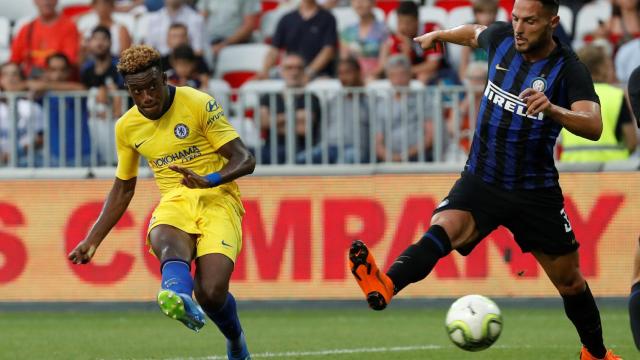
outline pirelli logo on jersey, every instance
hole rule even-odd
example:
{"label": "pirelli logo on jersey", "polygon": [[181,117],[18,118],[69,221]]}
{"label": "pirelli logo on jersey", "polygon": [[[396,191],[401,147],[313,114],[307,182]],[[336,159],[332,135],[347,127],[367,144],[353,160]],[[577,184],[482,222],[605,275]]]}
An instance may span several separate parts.
{"label": "pirelli logo on jersey", "polygon": [[193,145],[183,150],[155,159],[149,161],[149,162],[153,168],[159,168],[164,167],[176,162],[185,163],[198,157],[202,155],[202,154],[198,146]]}
{"label": "pirelli logo on jersey", "polygon": [[541,112],[536,115],[526,115],[526,104],[520,100],[517,96],[505,91],[490,81],[488,81],[484,94],[488,101],[510,112],[533,119],[542,120],[545,115]]}

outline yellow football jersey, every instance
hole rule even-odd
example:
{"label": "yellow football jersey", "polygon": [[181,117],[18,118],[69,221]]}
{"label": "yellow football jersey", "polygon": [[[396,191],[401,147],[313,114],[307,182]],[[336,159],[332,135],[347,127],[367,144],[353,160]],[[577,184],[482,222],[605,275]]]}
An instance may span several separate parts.
{"label": "yellow football jersey", "polygon": [[[163,195],[174,188],[185,187],[181,183],[182,175],[172,170],[167,166],[174,164],[186,167],[203,176],[221,170],[228,160],[215,152],[223,145],[240,136],[229,123],[221,107],[210,95],[189,87],[176,87],[172,104],[163,116],[156,120],[151,120],[143,116],[135,105],[117,121],[115,132],[118,161],[116,176],[124,181],[138,175],[139,154],[144,156],[153,172],[160,191]],[[225,195],[231,195],[240,205],[240,192],[235,182],[230,182],[211,189]]]}

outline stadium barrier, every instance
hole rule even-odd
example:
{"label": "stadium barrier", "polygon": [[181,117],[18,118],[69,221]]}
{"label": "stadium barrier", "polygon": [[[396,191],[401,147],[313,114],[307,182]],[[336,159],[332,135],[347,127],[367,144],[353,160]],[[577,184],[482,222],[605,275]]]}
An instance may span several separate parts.
{"label": "stadium barrier", "polygon": [[[462,161],[471,138],[473,126],[461,112],[461,104],[466,100],[470,108],[469,118],[473,119],[478,94],[459,86],[424,87],[416,86],[394,90],[384,83],[373,88],[347,88],[282,90],[282,84],[270,89],[261,87],[211,91],[222,105],[229,120],[236,128],[245,142],[255,153],[259,164],[307,164],[399,162]],[[96,101],[97,91],[76,91],[72,92],[51,92],[40,99],[34,99],[31,93],[4,92],[0,95],[0,167],[80,167],[113,166],[116,162],[113,127],[118,116],[127,111],[132,104],[126,90],[112,93],[107,104]],[[386,148],[383,160],[375,141],[380,135]],[[299,96],[305,110],[296,111],[294,104]],[[261,114],[260,107],[261,102],[269,108],[269,112]],[[279,113],[278,107],[284,107],[284,112]]]}
{"label": "stadium barrier", "polygon": [[[347,268],[346,253],[351,240],[358,238],[368,242],[384,269],[408,245],[417,239],[427,229],[432,211],[446,194],[458,176],[451,174],[377,174],[372,175],[330,176],[252,176],[239,181],[247,214],[243,222],[243,250],[237,262],[231,289],[242,300],[276,299],[360,299],[361,295]],[[4,180],[0,189],[0,279],[1,301],[148,301],[153,299],[159,285],[159,265],[144,245],[146,227],[160,196],[152,179],[141,179],[138,183],[137,193],[126,213],[98,251],[93,262],[85,266],[73,266],[65,256],[84,236],[97,217],[111,184],[110,180],[68,180]],[[581,246],[581,269],[597,296],[627,296],[634,253],[640,231],[637,220],[640,216],[640,172],[603,172],[599,173],[562,173],[561,180],[566,200],[565,208]],[[531,255],[521,253],[508,231],[500,228],[483,241],[470,256],[451,255],[443,259],[428,279],[403,291],[401,297],[451,297],[472,293],[503,297],[554,297],[557,293]]]}

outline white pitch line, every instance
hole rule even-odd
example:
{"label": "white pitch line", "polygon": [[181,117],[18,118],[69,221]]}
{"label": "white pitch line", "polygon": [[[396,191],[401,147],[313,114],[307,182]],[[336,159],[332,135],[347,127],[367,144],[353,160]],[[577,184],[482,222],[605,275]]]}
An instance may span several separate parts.
{"label": "white pitch line", "polygon": [[[311,357],[331,355],[359,354],[368,353],[387,353],[413,351],[428,350],[441,350],[447,348],[454,348],[453,345],[446,346],[438,345],[415,345],[413,346],[381,347],[371,348],[332,349],[315,351],[305,351],[271,352],[255,353],[250,356],[253,358],[277,358],[300,357]],[[215,355],[203,357],[184,357],[164,358],[159,360],[228,360],[226,355]],[[493,348],[508,349],[518,348],[523,349],[529,349],[534,347],[530,345],[525,345],[515,346],[498,344],[491,347]],[[558,349],[569,349],[575,346],[548,345],[541,348]],[[144,359],[128,359],[131,360],[158,360],[157,358],[146,358]],[[535,347],[540,348],[540,346]]]}
{"label": "white pitch line", "polygon": [[[374,353],[401,352],[423,350],[433,350],[446,348],[444,346],[436,345],[420,345],[418,346],[381,347],[373,348],[334,349],[317,351],[303,351],[277,352],[279,353],[268,352],[252,354],[251,358],[276,358],[299,357],[306,357],[349,354]],[[227,356],[219,356],[197,357],[175,358],[168,358],[162,360],[226,360]]]}

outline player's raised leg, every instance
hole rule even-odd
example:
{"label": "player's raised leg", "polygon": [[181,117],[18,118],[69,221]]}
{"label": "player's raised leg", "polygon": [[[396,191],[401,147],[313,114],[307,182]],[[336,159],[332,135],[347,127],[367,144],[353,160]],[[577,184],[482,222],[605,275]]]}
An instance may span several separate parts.
{"label": "player's raised leg", "polygon": [[197,332],[204,326],[205,322],[204,312],[192,298],[194,283],[190,273],[190,264],[194,253],[195,241],[192,235],[169,225],[158,225],[152,229],[149,235],[152,249],[161,262],[161,269],[162,277],[161,288],[157,296],[159,306],[164,314],[183,323],[187,327]]}
{"label": "player's raised leg", "polygon": [[223,254],[212,253],[201,256],[196,259],[196,278],[195,291],[196,297],[206,313],[217,326],[227,340],[227,353],[229,359],[248,360],[250,356],[237,311],[235,297],[228,291],[230,278],[234,268],[234,262]]}
{"label": "player's raised leg", "polygon": [[579,257],[577,251],[562,255],[551,255],[536,251],[532,252],[543,268],[563,299],[566,314],[576,328],[583,346],[580,357],[581,360],[593,360],[597,359],[614,360],[621,359],[610,350],[608,352],[604,344],[602,331],[600,315],[594,298],[588,285],[579,268]]}
{"label": "player's raised leg", "polygon": [[396,260],[390,267],[386,274],[379,270],[371,253],[364,243],[358,240],[354,241],[349,252],[349,258],[351,271],[364,294],[371,308],[375,310],[382,310],[387,306],[394,295],[410,284],[424,279],[436,265],[439,259],[449,254],[452,250],[478,240],[478,233],[474,219],[470,212],[458,210],[445,210],[435,214],[432,219],[431,226],[418,242],[408,247]]}

